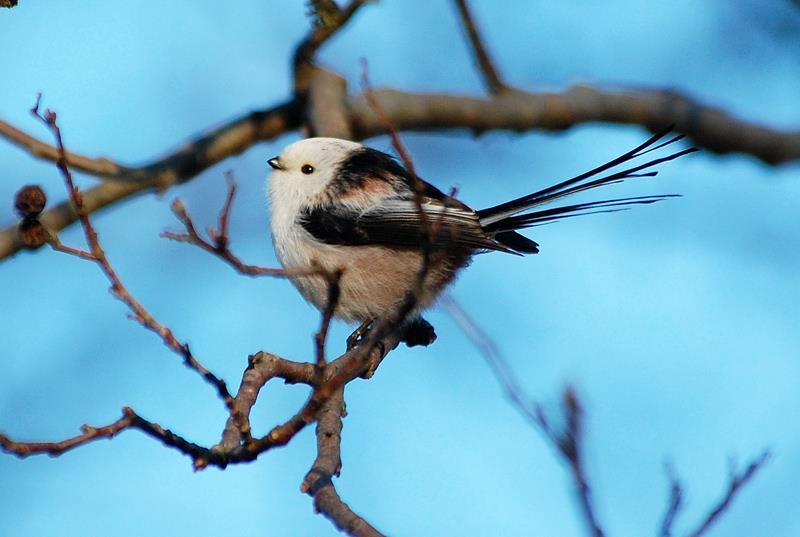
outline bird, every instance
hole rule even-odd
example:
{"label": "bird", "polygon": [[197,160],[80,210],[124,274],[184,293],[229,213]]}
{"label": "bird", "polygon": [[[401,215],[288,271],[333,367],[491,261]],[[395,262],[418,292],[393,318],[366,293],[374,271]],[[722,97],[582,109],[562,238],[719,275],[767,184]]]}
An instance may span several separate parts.
{"label": "bird", "polygon": [[615,198],[543,207],[575,194],[631,179],[656,176],[655,166],[698,150],[692,146],[634,165],[632,161],[684,139],[670,127],[659,131],[640,145],[607,162],[581,174],[505,203],[477,210],[412,173],[393,156],[359,143],[343,139],[316,137],[303,139],[287,145],[279,155],[267,161],[272,170],[268,179],[272,238],[277,256],[302,296],[322,312],[329,306],[331,282],[325,275],[341,270],[333,316],[349,323],[361,323],[348,340],[348,349],[358,341],[376,320],[385,318],[396,311],[411,290],[415,288],[414,305],[399,328],[400,340],[410,346],[431,344],[436,338],[435,329],[421,315],[477,254],[491,252],[524,255],[539,253],[539,244],[518,231],[582,215],[625,210],[632,206],[652,204],[680,195],[670,194]]}

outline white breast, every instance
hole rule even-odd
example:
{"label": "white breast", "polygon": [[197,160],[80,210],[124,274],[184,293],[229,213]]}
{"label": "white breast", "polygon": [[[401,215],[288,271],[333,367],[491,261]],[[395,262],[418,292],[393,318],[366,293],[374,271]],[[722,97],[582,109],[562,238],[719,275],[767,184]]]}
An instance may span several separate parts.
{"label": "white breast", "polygon": [[[354,246],[330,245],[319,242],[296,221],[308,198],[291,188],[285,188],[273,174],[270,191],[272,213],[271,224],[274,245],[281,264],[287,269],[309,270],[317,266],[330,271],[344,269],[340,285],[340,296],[335,315],[349,322],[380,318],[392,313],[403,300],[407,291],[412,287],[421,263],[420,253],[414,249],[398,250],[376,245]],[[417,309],[428,307],[443,286],[452,280],[455,270],[468,263],[468,257],[459,256],[453,257],[443,253],[444,257],[431,265]],[[327,306],[328,282],[320,276],[290,278],[305,299],[321,310]]]}

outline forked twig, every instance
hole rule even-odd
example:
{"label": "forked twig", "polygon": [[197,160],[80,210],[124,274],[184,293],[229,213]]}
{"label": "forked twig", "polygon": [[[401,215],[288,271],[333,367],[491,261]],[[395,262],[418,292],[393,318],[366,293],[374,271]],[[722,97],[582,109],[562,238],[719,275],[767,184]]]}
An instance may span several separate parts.
{"label": "forked twig", "polygon": [[717,522],[722,514],[727,511],[730,506],[737,495],[742,489],[758,472],[771,458],[771,453],[767,450],[752,460],[743,471],[739,472],[731,467],[727,489],[719,502],[712,507],[708,514],[698,526],[697,528],[687,534],[687,537],[700,537],[706,534],[709,529]]}
{"label": "forked twig", "polygon": [[207,229],[209,240],[204,239],[198,232],[182,201],[178,198],[174,199],[171,205],[172,211],[185,227],[185,232],[163,231],[160,236],[168,239],[195,245],[227,262],[241,274],[249,276],[276,276],[283,277],[287,273],[282,269],[270,268],[247,264],[243,262],[233,254],[229,247],[230,241],[228,233],[230,214],[236,191],[236,184],[229,171],[227,175],[227,192],[224,204],[219,215],[219,225],[217,229],[211,228]]}
{"label": "forked twig", "polygon": [[56,164],[65,182],[69,195],[82,226],[89,249],[89,252],[65,246],[51,233],[51,246],[56,250],[88,260],[94,261],[102,270],[111,283],[110,293],[130,308],[130,317],[146,328],[156,333],[169,348],[182,357],[185,365],[200,374],[213,387],[229,409],[233,400],[224,381],[212,373],[194,357],[187,344],[179,342],[170,329],[157,321],[133,296],[124,285],[108,259],[99,241],[97,233],[84,208],[81,194],[74,182],[68,164],[67,155],[55,112],[48,110],[40,112],[41,94],[39,94],[35,105],[30,112],[48,127],[54,136],[59,154]]}
{"label": "forked twig", "polygon": [[[599,523],[592,503],[589,484],[583,461],[583,413],[575,392],[569,387],[564,391],[562,409],[565,426],[561,432],[552,425],[541,405],[528,399],[506,361],[493,341],[454,299],[446,295],[439,301],[487,362],[492,372],[503,388],[512,404],[538,431],[542,432],[551,444],[568,464],[576,487],[579,505],[589,533],[595,537],[602,537],[604,533]],[[722,499],[715,505],[697,528],[686,537],[702,537],[706,532],[730,506],[737,493],[748,483],[770,458],[769,452],[765,451],[755,459],[740,474],[732,470],[727,490]],[[668,506],[661,523],[659,531],[660,537],[670,537],[673,533],[673,526],[682,506],[683,490],[680,483],[669,468],[670,492]]]}
{"label": "forked twig", "polygon": [[445,296],[439,302],[479,351],[503,389],[511,403],[530,424],[545,437],[569,466],[577,494],[578,501],[584,521],[591,535],[595,537],[602,537],[604,533],[597,518],[591,499],[589,483],[583,460],[583,414],[577,395],[569,386],[564,390],[562,407],[563,419],[566,425],[563,431],[555,430],[542,407],[526,395],[507,362],[492,339],[488,335],[451,296]]}

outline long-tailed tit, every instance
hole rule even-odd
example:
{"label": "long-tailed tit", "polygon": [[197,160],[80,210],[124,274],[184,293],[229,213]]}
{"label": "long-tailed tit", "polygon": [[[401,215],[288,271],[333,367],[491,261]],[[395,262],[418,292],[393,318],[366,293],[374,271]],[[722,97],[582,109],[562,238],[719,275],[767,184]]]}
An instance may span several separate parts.
{"label": "long-tailed tit", "polygon": [[[330,138],[310,138],[288,145],[279,156],[267,161],[273,169],[269,181],[272,235],[278,257],[285,269],[311,270],[316,266],[331,272],[341,268],[340,295],[334,314],[345,321],[367,323],[393,313],[412,287],[422,264],[421,246],[424,236],[433,236],[427,272],[413,312],[405,326],[404,340],[408,345],[429,344],[436,338],[432,326],[419,316],[477,253],[496,251],[519,255],[538,253],[538,243],[520,234],[517,230],[579,215],[618,211],[637,204],[650,204],[673,196],[663,195],[609,199],[544,208],[539,207],[570,195],[628,179],[655,176],[654,166],[696,150],[689,148],[615,172],[611,169],[679,140],[682,136],[668,138],[665,130],[634,149],[594,169],[528,195],[478,211],[420,179],[421,198],[415,198],[415,179],[391,156],[355,142]],[[320,275],[291,277],[301,294],[319,309],[327,307],[329,282]],[[419,202],[427,217],[421,218]]]}

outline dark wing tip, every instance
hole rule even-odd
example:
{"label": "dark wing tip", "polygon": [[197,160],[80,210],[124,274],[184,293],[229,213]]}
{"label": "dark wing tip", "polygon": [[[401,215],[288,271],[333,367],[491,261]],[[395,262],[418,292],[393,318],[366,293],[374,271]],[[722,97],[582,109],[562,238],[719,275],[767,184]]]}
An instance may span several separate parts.
{"label": "dark wing tip", "polygon": [[532,254],[539,253],[538,243],[514,231],[505,231],[497,233],[494,237],[495,240],[505,246],[519,253],[526,254]]}

